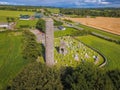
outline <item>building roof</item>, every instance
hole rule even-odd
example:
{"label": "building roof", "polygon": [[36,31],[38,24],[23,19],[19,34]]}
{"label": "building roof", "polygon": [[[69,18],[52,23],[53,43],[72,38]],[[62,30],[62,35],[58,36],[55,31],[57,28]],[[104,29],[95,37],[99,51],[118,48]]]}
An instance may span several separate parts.
{"label": "building roof", "polygon": [[27,19],[31,17],[28,15],[20,15],[20,18],[25,19]]}
{"label": "building roof", "polygon": [[34,17],[36,18],[40,18],[44,16],[43,15],[42,13],[35,13]]}
{"label": "building roof", "polygon": [[65,27],[61,26],[59,26],[57,27],[61,30],[65,29]]}

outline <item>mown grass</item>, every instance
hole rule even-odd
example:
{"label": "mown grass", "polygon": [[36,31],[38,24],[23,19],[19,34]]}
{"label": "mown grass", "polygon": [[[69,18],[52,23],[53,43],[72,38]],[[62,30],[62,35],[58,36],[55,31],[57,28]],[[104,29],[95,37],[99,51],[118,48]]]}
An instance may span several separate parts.
{"label": "mown grass", "polygon": [[10,80],[16,76],[22,68],[26,65],[28,61],[25,61],[22,57],[22,47],[21,49],[22,43],[22,36],[20,32],[3,32],[5,33],[0,33],[0,90],[4,90],[3,89],[9,81]]}
{"label": "mown grass", "polygon": [[108,70],[112,70],[117,68],[120,69],[120,60],[119,62],[120,58],[120,45],[107,41],[91,35],[87,35],[89,36],[84,36],[78,37],[81,41],[90,46],[100,51],[108,60],[107,65],[105,66]]}
{"label": "mown grass", "polygon": [[4,10],[0,10],[0,22],[7,22],[6,18],[9,17],[19,18],[20,13],[21,14],[26,15],[33,15],[34,13],[35,12],[22,11],[14,11]]}
{"label": "mown grass", "polygon": [[35,28],[36,26],[37,20],[19,20],[17,23],[16,28]]}
{"label": "mown grass", "polygon": [[84,30],[90,30],[88,31],[94,32],[98,34],[100,34],[106,37],[110,37],[112,39],[116,40],[120,40],[120,35],[116,35],[108,32],[106,32],[102,30],[91,27],[80,24],[79,26],[82,28],[86,29]]}
{"label": "mown grass", "polygon": [[59,30],[54,32],[54,36],[56,39],[56,37],[69,36],[73,36],[84,35],[88,34],[88,31],[82,30],[80,31],[74,28],[66,27],[65,26],[66,30]]}

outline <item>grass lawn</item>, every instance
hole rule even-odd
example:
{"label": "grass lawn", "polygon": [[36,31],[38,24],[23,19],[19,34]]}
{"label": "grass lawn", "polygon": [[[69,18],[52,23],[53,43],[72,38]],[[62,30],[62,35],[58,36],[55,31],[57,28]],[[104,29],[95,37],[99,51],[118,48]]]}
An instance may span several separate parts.
{"label": "grass lawn", "polygon": [[16,28],[23,28],[21,27],[26,28],[31,28],[36,26],[37,20],[21,20],[17,21],[17,23]]}
{"label": "grass lawn", "polygon": [[110,70],[118,68],[119,70],[120,68],[120,45],[107,41],[91,35],[87,35],[89,36],[84,36],[78,37],[81,41],[90,46],[98,50],[104,55],[105,55],[108,60],[108,62],[106,66],[106,68]]}
{"label": "grass lawn", "polygon": [[0,90],[3,90],[3,86],[4,88],[9,81],[10,80],[16,76],[17,74],[28,62],[23,59],[22,56],[21,52],[22,50],[21,51],[22,41],[22,37],[21,32],[3,32],[5,33],[0,33]]}
{"label": "grass lawn", "polygon": [[86,29],[84,30],[89,30],[89,31],[97,33],[107,37],[109,37],[116,40],[120,40],[120,35],[116,35],[108,32],[106,32],[102,30],[97,29],[87,26],[81,24],[80,26],[79,24],[80,27]]}
{"label": "grass lawn", "polygon": [[[86,46],[80,42],[73,38],[69,36],[67,36],[63,37],[62,38],[60,37],[55,39],[55,53],[54,51],[55,55],[55,62],[57,66],[57,67],[64,66],[70,66],[75,67],[81,63],[82,62],[92,62],[96,64],[97,66],[104,62],[102,55],[101,57],[97,52],[96,52]],[[59,49],[61,40],[64,40],[64,44],[65,43],[67,44],[65,45],[67,53],[64,55],[59,53]],[[97,56],[98,59],[96,60],[95,61],[93,57],[96,56]],[[75,59],[75,57],[77,58],[79,59]]]}
{"label": "grass lawn", "polygon": [[69,36],[74,36],[79,35],[84,32],[82,31],[80,31],[76,29],[68,27],[64,27],[67,29],[65,30],[59,30],[54,32],[54,36],[56,39],[56,37]]}
{"label": "grass lawn", "polygon": [[7,22],[6,18],[9,17],[11,17],[18,18],[20,14],[26,15],[25,14],[29,15],[33,15],[35,13],[33,12],[21,11],[14,11],[4,10],[0,10],[0,22]]}

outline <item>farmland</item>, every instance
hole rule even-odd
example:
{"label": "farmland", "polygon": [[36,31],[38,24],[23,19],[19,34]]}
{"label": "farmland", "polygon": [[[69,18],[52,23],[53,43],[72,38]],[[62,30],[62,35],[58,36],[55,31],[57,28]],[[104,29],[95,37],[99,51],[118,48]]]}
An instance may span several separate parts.
{"label": "farmland", "polygon": [[47,8],[48,11],[52,13],[59,13],[61,11],[59,9],[55,8]]}
{"label": "farmland", "polygon": [[31,27],[35,28],[37,20],[19,20],[17,23],[16,28],[33,28]]}
{"label": "farmland", "polygon": [[114,43],[101,39],[94,36],[89,35],[87,36],[78,37],[81,41],[90,46],[98,50],[103,54],[104,54],[107,59],[108,59],[108,63],[107,63],[106,67],[108,70],[112,70],[117,68],[120,69],[119,63],[120,55],[120,45],[118,45]]}
{"label": "farmland", "polygon": [[90,32],[94,32],[98,34],[102,35],[106,37],[108,37],[115,40],[120,40],[120,35],[118,35],[104,31],[100,29],[98,29],[84,25],[80,24],[81,25],[77,25],[80,27],[86,29],[84,30],[89,30]]}
{"label": "farmland", "polygon": [[[91,82],[92,84],[94,89],[95,89],[93,83],[96,84],[97,81],[100,85],[96,86],[96,87],[100,86],[101,89],[101,87],[101,83],[106,84],[111,86],[113,84],[109,84],[109,82],[103,82],[103,79],[107,80],[107,78],[103,76],[105,75],[103,74],[99,74],[100,73],[104,73],[104,69],[106,73],[112,70],[120,69],[119,63],[120,57],[120,47],[119,43],[116,44],[115,42],[106,40],[103,38],[99,38],[93,35],[91,32],[95,32],[96,33],[117,41],[120,41],[120,36],[115,33],[119,34],[119,30],[115,28],[115,31],[110,31],[110,34],[107,30],[107,23],[103,21],[106,25],[105,30],[101,30],[100,31],[101,27],[97,27],[98,29],[91,27],[87,24],[84,25],[76,23],[77,21],[76,19],[75,23],[73,22],[69,22],[68,24],[72,23],[73,27],[69,27],[65,26],[66,30],[55,30],[54,35],[54,53],[55,69],[57,70],[59,69],[62,74],[66,73],[65,69],[70,67],[70,68],[74,69],[78,66],[86,64],[87,62],[94,63],[96,68],[104,62],[104,55],[107,59],[107,64],[99,71],[99,69],[97,73],[88,68],[84,69],[83,70],[78,68],[82,72],[86,74],[81,75],[79,79],[78,78],[76,73],[75,75],[75,79],[82,82],[82,78],[84,77],[87,80],[82,84],[86,85],[86,81],[90,80],[90,84],[87,85],[90,86]],[[37,20],[38,19],[32,20],[19,20],[19,15],[22,14],[33,15],[34,13],[35,12],[19,11],[6,11],[0,10],[0,22],[7,22],[6,18],[9,17],[14,17],[15,19],[15,27],[16,31],[6,31],[0,32],[0,90],[1,90],[7,86],[5,85],[12,84],[11,81],[12,80],[15,82],[15,87],[19,86],[24,89],[26,89],[26,83],[28,83],[28,88],[36,86],[39,82],[40,84],[38,85],[36,89],[39,89],[39,85],[42,85],[41,88],[44,86],[49,88],[50,85],[46,86],[47,85],[38,81],[44,81],[48,84],[52,82],[52,77],[51,79],[50,73],[54,75],[52,71],[49,73],[45,71],[45,74],[49,76],[51,80],[46,81],[47,77],[39,70],[45,67],[41,67],[37,66],[35,67],[39,67],[37,72],[33,69],[37,69],[35,68],[31,69],[31,75],[28,68],[28,75],[26,74],[26,70],[25,72],[21,74],[20,78],[13,79],[14,77],[18,76],[18,75],[24,67],[24,66],[29,67],[27,64],[31,63],[31,65],[35,62],[41,62],[45,63],[43,59],[45,55],[45,49],[44,45],[36,43],[36,37],[30,32],[28,31],[35,27]],[[46,8],[52,13],[60,13],[59,9],[55,8]],[[62,80],[67,80],[69,83],[74,77],[70,77],[70,79],[65,79],[64,75]],[[60,46],[62,46],[61,41],[63,41],[65,45],[64,44],[65,48],[60,49]],[[79,27],[83,29],[84,30],[77,30],[74,26],[74,25],[79,28]],[[115,27],[119,27],[119,21],[115,22],[117,23]],[[74,71],[71,69],[66,72],[70,73]],[[101,80],[96,80],[100,76]],[[26,81],[28,81],[33,84],[30,84]],[[43,23],[42,19],[40,24],[42,23],[43,25]],[[58,74],[57,76],[61,79],[61,78]],[[33,76],[34,77],[29,77],[29,75]],[[92,80],[96,81],[92,83]],[[78,85],[80,87],[82,83]],[[91,18],[94,19],[98,19],[96,18]],[[40,34],[41,36],[44,34]],[[112,76],[115,77],[116,80],[116,76]],[[114,83],[114,79],[112,82]],[[42,25],[38,25],[41,26],[42,28]],[[33,63],[29,62],[32,61]],[[35,77],[36,79],[32,78]],[[112,22],[109,23],[112,24]],[[41,63],[40,66],[42,66]],[[97,75],[98,72],[99,75]],[[93,78],[94,76],[95,80]],[[16,84],[17,81],[18,84]],[[16,30],[19,29],[18,31]],[[114,33],[116,34],[111,34]],[[60,52],[61,49],[61,54]],[[41,74],[36,74],[39,73]],[[25,77],[28,76],[27,78]],[[22,78],[21,80],[19,79]]]}
{"label": "farmland", "polygon": [[12,11],[4,10],[0,10],[0,22],[7,22],[6,18],[9,17],[13,17],[17,19],[18,17],[19,19],[19,15],[21,14],[25,15],[23,14],[32,15],[35,13],[33,12],[21,11]]}
{"label": "farmland", "polygon": [[120,35],[120,18],[116,18],[104,17],[98,17],[94,18],[67,18],[75,22],[78,22],[85,25],[97,28],[105,31]]}
{"label": "farmland", "polygon": [[21,32],[2,32],[4,33],[0,33],[0,90],[2,90],[3,87],[6,86],[6,85],[9,81],[10,80],[15,77],[20,70],[27,64],[27,60],[26,62],[22,57],[21,51],[22,51],[21,49],[22,45],[21,40],[22,42],[22,37]]}

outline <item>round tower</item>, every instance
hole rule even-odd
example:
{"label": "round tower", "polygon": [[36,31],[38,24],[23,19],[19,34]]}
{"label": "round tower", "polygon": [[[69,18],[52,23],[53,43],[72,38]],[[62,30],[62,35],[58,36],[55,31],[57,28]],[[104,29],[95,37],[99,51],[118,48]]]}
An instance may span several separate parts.
{"label": "round tower", "polygon": [[54,29],[53,20],[51,18],[47,18],[46,21],[46,29],[45,42],[45,49],[46,47],[45,52],[45,57],[46,63],[49,67],[50,66],[54,65]]}

